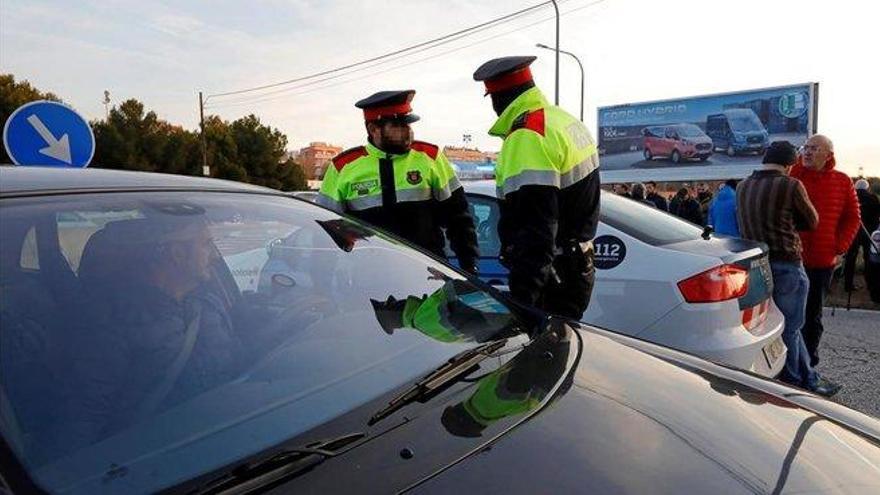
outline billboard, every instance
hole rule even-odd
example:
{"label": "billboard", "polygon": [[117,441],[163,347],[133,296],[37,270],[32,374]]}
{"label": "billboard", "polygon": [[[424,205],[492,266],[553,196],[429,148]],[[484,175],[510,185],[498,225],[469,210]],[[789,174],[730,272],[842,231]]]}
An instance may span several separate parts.
{"label": "billboard", "polygon": [[770,142],[786,139],[799,147],[815,131],[818,97],[818,82],[798,85],[603,107],[598,108],[598,142],[603,182],[706,180],[745,177],[761,165],[762,156]]}

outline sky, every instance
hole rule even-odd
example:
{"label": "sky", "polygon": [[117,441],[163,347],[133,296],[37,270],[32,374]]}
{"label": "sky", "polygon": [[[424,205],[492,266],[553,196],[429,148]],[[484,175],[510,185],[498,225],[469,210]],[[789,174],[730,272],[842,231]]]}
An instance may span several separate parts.
{"label": "sky", "polygon": [[[442,36],[541,2],[537,0],[361,0],[137,1],[121,0],[0,0],[0,70],[58,95],[90,119],[104,117],[103,92],[109,90],[113,104],[135,97],[164,119],[195,130],[198,123],[198,92],[210,95],[281,82],[353,63]],[[610,105],[811,82],[819,82],[818,130],[834,140],[839,166],[847,173],[880,176],[880,79],[876,50],[880,45],[880,7],[861,0],[814,1],[744,0],[733,2],[685,0],[561,0],[561,48],[579,56],[586,72],[585,122],[595,132],[597,107]],[[231,120],[252,113],[287,134],[291,151],[317,140],[350,147],[365,141],[362,115],[353,102],[382,89],[417,89],[413,105],[422,120],[414,125],[416,138],[444,145],[462,145],[465,133],[473,136],[470,146],[498,150],[501,141],[486,134],[495,117],[479,83],[472,81],[472,72],[487,59],[510,55],[538,55],[533,70],[537,83],[552,101],[554,90],[554,53],[534,47],[536,43],[554,44],[553,10],[549,5],[535,13],[448,44],[351,73],[341,72],[313,80],[251,93],[208,98],[206,112]],[[580,74],[574,60],[562,56],[560,74],[560,106],[578,115]]]}

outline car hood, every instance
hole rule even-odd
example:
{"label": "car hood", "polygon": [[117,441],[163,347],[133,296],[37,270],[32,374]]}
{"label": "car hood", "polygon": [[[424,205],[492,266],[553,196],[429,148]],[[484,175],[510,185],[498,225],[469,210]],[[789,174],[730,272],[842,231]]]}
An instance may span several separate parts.
{"label": "car hood", "polygon": [[747,138],[756,136],[763,137],[767,136],[767,131],[759,129],[739,130],[733,130],[737,134]]}
{"label": "car hood", "polygon": [[570,386],[559,394],[553,405],[519,426],[512,432],[418,487],[420,492],[444,493],[479,488],[492,493],[771,493],[808,491],[812,493],[868,493],[880,489],[880,422],[807,393],[736,370],[721,367],[676,351],[600,331],[578,330],[583,349]]}
{"label": "car hood", "polygon": [[[764,493],[779,489],[864,493],[880,485],[880,425],[878,421],[807,393],[669,349],[575,323],[555,319],[543,334],[523,348],[514,347],[437,395],[407,406],[370,427],[367,419],[399,391],[351,411],[277,447],[290,448],[361,431],[366,439],[276,487],[274,492],[335,493],[343,491],[361,493],[483,491],[521,493],[585,492],[606,493]],[[218,473],[172,488],[171,492],[187,493]],[[293,422],[302,412],[288,415]]]}
{"label": "car hood", "polygon": [[710,137],[706,135],[702,135],[698,136],[688,136],[683,138],[692,143],[697,144],[711,143],[712,141]]}

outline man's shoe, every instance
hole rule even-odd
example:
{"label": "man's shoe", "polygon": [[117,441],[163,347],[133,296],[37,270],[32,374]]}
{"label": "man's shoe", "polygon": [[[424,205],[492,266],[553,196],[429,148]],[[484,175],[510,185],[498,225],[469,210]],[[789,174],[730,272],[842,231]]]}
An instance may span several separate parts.
{"label": "man's shoe", "polygon": [[842,386],[836,383],[830,381],[824,378],[820,378],[818,383],[812,391],[818,395],[828,398],[832,397],[836,394],[841,390]]}

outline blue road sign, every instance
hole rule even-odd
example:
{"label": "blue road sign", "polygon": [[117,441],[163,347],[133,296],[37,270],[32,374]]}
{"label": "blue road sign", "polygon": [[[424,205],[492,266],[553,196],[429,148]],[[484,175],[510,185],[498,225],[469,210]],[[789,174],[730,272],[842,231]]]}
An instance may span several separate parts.
{"label": "blue road sign", "polygon": [[61,103],[48,101],[35,101],[26,104],[15,110],[4,125],[3,134],[3,143],[8,154],[14,163],[18,165],[68,167],[86,167],[93,157],[95,149],[94,135],[87,121],[73,109]]}

